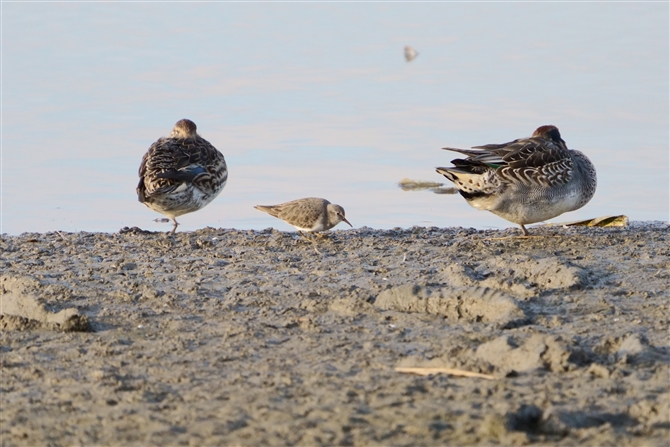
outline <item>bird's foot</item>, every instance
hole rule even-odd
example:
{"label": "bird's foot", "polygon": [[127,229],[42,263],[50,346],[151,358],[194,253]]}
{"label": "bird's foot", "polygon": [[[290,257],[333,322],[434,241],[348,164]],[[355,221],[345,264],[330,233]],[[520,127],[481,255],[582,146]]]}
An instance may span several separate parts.
{"label": "bird's foot", "polygon": [[176,220],[177,219],[173,218],[174,226],[170,234],[174,235],[179,224]]}
{"label": "bird's foot", "polygon": [[[299,230],[298,233],[310,242],[312,243],[314,249],[317,254],[322,255],[322,253],[318,250],[316,242],[316,238],[314,238],[310,237],[315,233],[306,233],[308,232],[303,233],[303,232]],[[317,232],[315,236],[320,237],[320,236]]]}

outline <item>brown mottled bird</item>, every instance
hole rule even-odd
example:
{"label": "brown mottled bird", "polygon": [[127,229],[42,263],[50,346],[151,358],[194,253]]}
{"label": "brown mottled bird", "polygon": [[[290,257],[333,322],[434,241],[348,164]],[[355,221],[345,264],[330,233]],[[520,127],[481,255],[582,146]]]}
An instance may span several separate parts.
{"label": "brown mottled bird", "polygon": [[440,167],[435,170],[454,183],[459,192],[471,206],[481,210],[487,210],[509,221],[520,225],[524,236],[528,235],[525,225],[550,219],[566,212],[577,210],[590,201],[596,191],[597,181],[595,167],[582,152],[568,149],[557,128],[552,125],[546,125],[538,128],[530,138],[524,138],[501,144],[490,144],[469,149],[443,148],[469,156],[467,158],[452,160],[453,167]]}
{"label": "brown mottled bird", "polygon": [[172,234],[176,231],[178,224],[176,217],[199,210],[211,202],[225,187],[228,176],[227,166],[223,155],[205,139],[198,135],[195,123],[187,119],[182,119],[176,123],[169,136],[160,138],[152,144],[142,160],[139,170],[140,179],[137,188],[138,200],[151,209],[171,218],[174,223]]}
{"label": "brown mottled bird", "polygon": [[332,204],[327,200],[320,198],[304,198],[277,205],[267,206],[258,205],[254,208],[264,212],[280,219],[299,230],[299,232],[304,231],[309,233],[325,231],[332,228],[342,221],[352,226],[345,217],[344,209],[340,205]]}

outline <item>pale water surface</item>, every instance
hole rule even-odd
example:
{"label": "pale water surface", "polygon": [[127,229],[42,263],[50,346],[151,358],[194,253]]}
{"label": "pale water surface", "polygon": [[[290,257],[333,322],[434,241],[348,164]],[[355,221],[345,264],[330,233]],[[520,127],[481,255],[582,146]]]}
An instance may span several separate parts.
{"label": "pale water surface", "polygon": [[[504,228],[512,225],[494,215],[470,208],[460,196],[401,191],[395,184],[403,178],[443,181],[433,168],[447,165],[454,155],[439,149],[445,146],[465,147],[529,136],[539,124],[557,124],[570,147],[584,151],[598,168],[599,186],[595,198],[584,208],[553,220],[562,221],[624,213],[634,220],[668,220],[669,201],[669,80],[669,3],[147,3],[2,3],[2,233],[60,230],[115,231],[125,226],[168,230],[172,225],[153,222],[158,215],[137,202],[135,190],[140,159],[153,140],[168,134],[176,120],[187,117],[197,122],[200,134],[223,152],[230,167],[229,185],[214,202],[200,212],[180,217],[182,231],[208,226],[260,229],[272,226],[286,231],[293,228],[252,208],[256,204],[272,204],[308,196],[320,196],[343,205],[354,226],[386,228],[420,225]],[[411,64],[404,61],[403,46],[412,45],[420,54]]]}

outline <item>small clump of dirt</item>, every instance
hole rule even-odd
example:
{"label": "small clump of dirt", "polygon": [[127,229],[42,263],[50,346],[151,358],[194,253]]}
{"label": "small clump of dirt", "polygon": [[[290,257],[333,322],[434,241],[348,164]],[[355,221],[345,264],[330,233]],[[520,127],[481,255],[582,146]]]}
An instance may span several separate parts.
{"label": "small clump of dirt", "polygon": [[445,287],[437,289],[415,284],[408,284],[386,290],[379,294],[374,303],[380,309],[404,312],[418,312],[441,316],[450,321],[479,322],[496,323],[506,325],[525,318],[523,310],[519,308],[514,299],[503,293],[488,288],[476,287],[467,287],[457,288]]}
{"label": "small clump of dirt", "polygon": [[88,317],[80,314],[76,308],[64,308],[58,311],[52,311],[48,300],[45,295],[41,292],[44,288],[42,284],[34,278],[25,276],[15,276],[1,275],[0,280],[0,303],[1,315],[5,317],[3,323],[7,329],[25,330],[39,328],[59,330],[66,332],[83,332],[90,331],[91,327]]}

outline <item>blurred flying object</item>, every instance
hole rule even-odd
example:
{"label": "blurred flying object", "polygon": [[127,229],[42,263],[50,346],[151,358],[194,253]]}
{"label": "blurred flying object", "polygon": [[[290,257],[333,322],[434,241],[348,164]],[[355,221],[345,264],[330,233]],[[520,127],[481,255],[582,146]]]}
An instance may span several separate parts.
{"label": "blurred flying object", "polygon": [[437,194],[454,194],[458,193],[458,189],[451,187],[444,187],[443,183],[427,181],[414,180],[406,178],[404,178],[398,182],[398,186],[404,191],[412,191],[429,190]]}
{"label": "blurred flying object", "polygon": [[407,62],[411,62],[412,61],[417,57],[419,53],[414,49],[410,46],[405,46],[404,50],[404,54]]}

